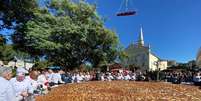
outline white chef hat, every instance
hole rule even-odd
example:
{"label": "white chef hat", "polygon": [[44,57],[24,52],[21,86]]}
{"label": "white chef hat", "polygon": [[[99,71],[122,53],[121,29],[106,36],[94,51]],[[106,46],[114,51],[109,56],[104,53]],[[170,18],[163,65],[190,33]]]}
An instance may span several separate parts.
{"label": "white chef hat", "polygon": [[18,75],[18,73],[22,73],[25,74],[29,72],[22,67],[18,67],[16,71]]}
{"label": "white chef hat", "polygon": [[25,73],[21,72],[20,72],[16,74],[18,75],[16,76],[25,76]]}

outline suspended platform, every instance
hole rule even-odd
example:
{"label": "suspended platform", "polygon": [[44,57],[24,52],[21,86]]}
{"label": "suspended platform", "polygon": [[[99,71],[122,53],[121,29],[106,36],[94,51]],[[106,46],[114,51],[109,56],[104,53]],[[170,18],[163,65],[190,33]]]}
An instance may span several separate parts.
{"label": "suspended platform", "polygon": [[137,12],[135,11],[128,11],[124,12],[121,12],[116,14],[116,16],[129,16],[136,15]]}

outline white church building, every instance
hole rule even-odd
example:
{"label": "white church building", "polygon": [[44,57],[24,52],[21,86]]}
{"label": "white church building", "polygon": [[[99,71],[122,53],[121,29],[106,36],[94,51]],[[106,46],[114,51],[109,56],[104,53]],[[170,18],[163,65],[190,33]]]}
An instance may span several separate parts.
{"label": "white church building", "polygon": [[167,67],[168,61],[166,60],[164,60],[160,58],[156,55],[151,52],[151,48],[150,45],[145,45],[144,40],[143,34],[143,30],[141,26],[141,29],[139,35],[138,41],[135,43],[130,44],[125,50],[126,55],[127,53],[127,57],[123,62],[123,64],[127,66],[129,65],[133,65],[140,68],[142,70],[146,70],[150,71],[161,70],[167,69],[168,65]]}
{"label": "white church building", "polygon": [[196,65],[201,68],[201,48],[200,48],[197,54],[196,61]]}

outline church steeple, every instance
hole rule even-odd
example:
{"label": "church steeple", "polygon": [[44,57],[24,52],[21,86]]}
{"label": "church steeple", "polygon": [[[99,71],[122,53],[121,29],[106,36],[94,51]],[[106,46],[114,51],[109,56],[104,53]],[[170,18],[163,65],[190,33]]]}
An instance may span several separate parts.
{"label": "church steeple", "polygon": [[138,46],[144,46],[144,43],[143,30],[141,25],[140,33],[138,41]]}

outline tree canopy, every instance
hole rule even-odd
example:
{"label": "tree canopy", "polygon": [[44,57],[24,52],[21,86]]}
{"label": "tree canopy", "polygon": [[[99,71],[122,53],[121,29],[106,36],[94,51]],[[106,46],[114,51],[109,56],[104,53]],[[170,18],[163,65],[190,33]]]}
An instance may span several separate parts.
{"label": "tree canopy", "polygon": [[[121,53],[118,48],[119,42],[115,32],[108,29],[104,26],[104,23],[99,16],[96,11],[96,7],[85,2],[80,0],[79,2],[73,2],[70,0],[50,0],[44,3],[43,7],[39,6],[36,0],[21,0],[17,3],[16,0],[5,0],[7,1],[0,1],[2,3],[6,4],[10,4],[11,8],[5,7],[3,6],[0,10],[3,14],[2,19],[3,17],[4,27],[9,26],[14,22],[18,24],[12,37],[14,47],[20,50],[29,54],[34,57],[38,57],[43,56],[47,60],[55,65],[61,66],[70,69],[72,69],[86,62],[90,62],[95,67],[103,63],[105,64],[114,62],[114,60],[118,58],[119,53]],[[18,3],[20,5],[11,5]],[[11,1],[11,3],[7,2]],[[10,11],[10,13],[6,12]],[[21,13],[18,15],[16,14]]]}
{"label": "tree canopy", "polygon": [[37,0],[0,0],[0,19],[3,23],[2,25],[1,23],[0,29],[5,28],[12,29],[16,27],[16,25],[20,25],[27,22],[27,21],[31,20],[34,16],[33,12],[35,12],[36,11],[38,7]]}

